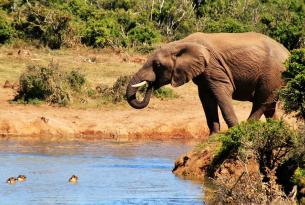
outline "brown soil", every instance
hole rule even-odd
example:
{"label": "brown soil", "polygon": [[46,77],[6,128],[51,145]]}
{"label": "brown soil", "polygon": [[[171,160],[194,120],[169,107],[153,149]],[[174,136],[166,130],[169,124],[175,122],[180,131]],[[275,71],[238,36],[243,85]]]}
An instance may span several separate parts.
{"label": "brown soil", "polygon": [[[153,98],[148,108],[141,110],[136,110],[124,105],[113,106],[97,109],[76,109],[61,107],[56,107],[45,105],[26,105],[10,104],[9,100],[13,99],[15,93],[13,89],[0,87],[0,135],[4,137],[21,136],[46,136],[56,139],[57,137],[70,139],[79,138],[94,139],[111,138],[119,140],[127,140],[143,138],[156,139],[200,139],[208,137],[208,130],[206,126],[204,114],[197,94],[196,87],[190,83],[182,89],[176,89],[177,93],[182,97],[172,100],[161,100]],[[248,103],[234,103],[237,114],[240,120],[245,120],[250,112],[251,105]],[[227,129],[222,119],[222,129]]]}

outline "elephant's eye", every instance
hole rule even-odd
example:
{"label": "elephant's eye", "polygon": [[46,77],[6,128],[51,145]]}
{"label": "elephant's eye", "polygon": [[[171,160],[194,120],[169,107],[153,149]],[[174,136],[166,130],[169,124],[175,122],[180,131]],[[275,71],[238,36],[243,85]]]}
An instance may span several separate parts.
{"label": "elephant's eye", "polygon": [[161,68],[162,66],[160,62],[156,61],[155,63],[154,61],[154,66],[157,68]]}

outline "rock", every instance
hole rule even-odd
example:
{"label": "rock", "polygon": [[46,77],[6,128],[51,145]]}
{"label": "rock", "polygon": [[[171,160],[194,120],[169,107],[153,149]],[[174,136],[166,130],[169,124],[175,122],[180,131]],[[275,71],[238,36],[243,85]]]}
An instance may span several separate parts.
{"label": "rock", "polygon": [[196,152],[191,152],[178,158],[175,163],[175,165],[172,171],[175,175],[185,178],[200,179],[198,180],[203,179],[204,176],[207,168],[211,161],[211,154],[206,150],[202,150],[204,151]]}

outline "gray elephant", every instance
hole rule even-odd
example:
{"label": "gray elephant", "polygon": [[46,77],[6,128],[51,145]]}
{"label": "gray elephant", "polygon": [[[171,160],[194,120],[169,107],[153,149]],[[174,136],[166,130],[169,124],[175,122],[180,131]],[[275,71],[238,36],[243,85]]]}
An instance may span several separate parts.
{"label": "gray elephant", "polygon": [[[249,101],[253,102],[252,110],[248,119],[254,119],[258,120],[263,114],[268,118],[275,118],[275,113],[277,97],[277,91],[282,85],[281,72],[285,70],[285,66],[283,64],[289,55],[289,51],[283,46],[274,40],[262,34],[250,32],[252,33],[213,33],[209,34],[203,33],[194,33],[181,40],[167,44],[153,53],[148,59],[141,69],[135,74],[129,83],[126,93],[128,103],[133,107],[137,109],[141,109],[147,106],[153,89],[157,89],[162,86],[170,83],[173,87],[181,86],[191,80],[198,86],[199,96],[206,115],[206,119],[210,130],[210,134],[217,133],[220,129],[218,113],[218,106],[229,128],[239,123],[232,105],[232,99],[243,101]],[[137,100],[136,95],[138,88],[148,83],[148,88],[144,97],[143,101]]]}

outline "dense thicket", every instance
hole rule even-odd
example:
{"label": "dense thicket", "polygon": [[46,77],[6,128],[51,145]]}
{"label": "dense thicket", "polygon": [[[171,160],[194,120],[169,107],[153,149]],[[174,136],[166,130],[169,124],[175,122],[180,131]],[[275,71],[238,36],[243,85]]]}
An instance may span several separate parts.
{"label": "dense thicket", "polygon": [[287,85],[280,92],[280,97],[284,104],[284,109],[288,112],[296,112],[297,116],[305,120],[305,49],[296,49],[291,52],[290,57],[286,63],[287,71],[283,72],[283,76],[287,82]]}
{"label": "dense thicket", "polygon": [[67,0],[63,1],[59,0],[2,0],[0,4],[0,44],[19,38],[38,43],[55,49],[65,46],[72,46],[80,43],[95,47],[129,47],[141,45],[150,45],[158,42],[179,39],[193,32],[199,31],[208,32],[240,32],[253,31],[265,33],[284,44],[289,49],[298,48],[304,46],[305,32],[304,26],[305,20],[305,0]]}

